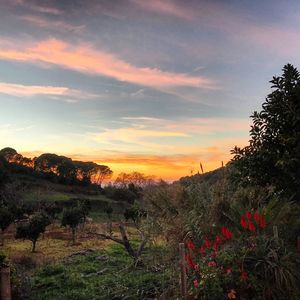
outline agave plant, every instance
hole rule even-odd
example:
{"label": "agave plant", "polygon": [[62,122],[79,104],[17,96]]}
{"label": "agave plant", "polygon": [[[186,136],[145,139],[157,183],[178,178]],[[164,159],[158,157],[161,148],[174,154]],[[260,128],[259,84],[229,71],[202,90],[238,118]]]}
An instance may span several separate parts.
{"label": "agave plant", "polygon": [[283,240],[271,238],[272,239],[260,238],[254,251],[251,251],[245,258],[244,263],[247,269],[251,271],[257,279],[256,285],[257,284],[262,293],[262,299],[280,300],[285,299],[295,300],[300,298],[298,285],[300,278],[299,267],[300,269],[300,262],[298,254],[287,250],[284,246]]}

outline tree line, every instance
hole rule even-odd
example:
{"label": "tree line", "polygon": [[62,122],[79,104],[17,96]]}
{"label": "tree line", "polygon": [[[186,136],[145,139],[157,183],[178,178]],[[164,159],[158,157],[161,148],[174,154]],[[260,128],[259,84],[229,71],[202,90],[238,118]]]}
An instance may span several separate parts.
{"label": "tree line", "polygon": [[70,184],[80,184],[84,185],[95,184],[101,186],[104,181],[112,177],[113,172],[107,165],[99,165],[93,162],[88,162],[73,160],[70,158],[50,153],[45,153],[32,159],[23,156],[14,149],[9,147],[7,147],[0,150],[0,154],[7,162],[11,164],[20,172],[33,172],[37,175],[44,178],[61,183]]}

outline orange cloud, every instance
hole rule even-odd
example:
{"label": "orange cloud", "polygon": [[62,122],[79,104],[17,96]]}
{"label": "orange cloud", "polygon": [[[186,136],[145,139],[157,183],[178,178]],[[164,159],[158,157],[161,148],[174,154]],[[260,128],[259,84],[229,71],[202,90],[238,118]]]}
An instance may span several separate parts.
{"label": "orange cloud", "polygon": [[189,135],[183,132],[175,131],[155,130],[139,128],[135,128],[127,128],[107,129],[102,133],[92,135],[95,141],[106,144],[122,143],[137,144],[141,146],[147,147],[151,147],[153,148],[157,146],[160,147],[160,145],[156,145],[155,143],[145,142],[146,139],[152,138],[175,137],[189,137]]}
{"label": "orange cloud", "polygon": [[25,47],[21,50],[15,49],[13,46],[0,49],[0,59],[37,63],[52,64],[85,73],[90,74],[107,76],[115,79],[144,86],[159,88],[181,86],[189,86],[207,88],[213,88],[215,83],[207,78],[202,76],[192,76],[187,74],[167,72],[156,68],[140,68],[130,64],[120,59],[114,55],[94,49],[90,46],[86,45],[75,46],[56,39],[51,39],[34,44],[30,47]]}

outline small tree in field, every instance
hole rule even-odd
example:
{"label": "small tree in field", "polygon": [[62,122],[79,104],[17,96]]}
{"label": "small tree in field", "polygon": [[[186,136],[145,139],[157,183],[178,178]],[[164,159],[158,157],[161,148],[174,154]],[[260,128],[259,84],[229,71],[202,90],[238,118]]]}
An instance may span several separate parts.
{"label": "small tree in field", "polygon": [[76,232],[79,225],[79,224],[84,223],[85,218],[86,216],[82,206],[78,205],[73,207],[64,209],[62,218],[61,225],[65,227],[69,226],[71,228],[72,234],[72,240],[73,244],[75,244],[76,236]]}
{"label": "small tree in field", "polygon": [[125,224],[123,222],[119,223],[119,231],[122,238],[118,238],[112,235],[112,231],[107,234],[97,233],[93,232],[93,234],[97,235],[103,238],[111,240],[119,244],[123,245],[123,246],[127,252],[134,260],[135,265],[141,262],[141,256],[144,249],[150,238],[150,233],[148,228],[143,228],[142,224],[142,219],[145,219],[147,215],[146,211],[138,206],[139,205],[134,205],[131,209],[127,209],[124,215],[127,220],[131,219],[133,221],[136,228],[140,235],[140,240],[138,248],[136,250],[133,244],[129,239],[125,228]]}
{"label": "small tree in field", "polygon": [[14,220],[14,216],[12,212],[7,206],[2,204],[0,207],[0,225],[2,238],[1,241],[2,247],[4,244],[4,233],[5,231]]}
{"label": "small tree in field", "polygon": [[30,218],[25,224],[20,224],[22,225],[17,226],[16,233],[16,239],[26,239],[31,241],[32,243],[32,252],[35,252],[36,244],[37,241],[40,235],[45,232],[46,228],[50,223],[49,217],[44,213],[38,212],[33,215]]}

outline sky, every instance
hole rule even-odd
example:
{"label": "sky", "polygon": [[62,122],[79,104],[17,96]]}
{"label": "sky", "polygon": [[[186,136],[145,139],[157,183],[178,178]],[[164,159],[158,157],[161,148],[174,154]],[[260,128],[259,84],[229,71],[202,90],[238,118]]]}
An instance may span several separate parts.
{"label": "sky", "polygon": [[213,170],[231,158],[230,151],[235,145],[245,146],[249,140],[250,116],[254,110],[260,110],[267,94],[271,92],[269,81],[275,75],[280,75],[282,67],[288,62],[299,68],[300,62],[300,1],[255,1],[151,0],[88,0],[0,0],[0,148],[10,146],[29,158],[47,152],[108,165],[115,173],[136,171],[167,180],[172,180],[198,172],[200,161],[205,171]]}

